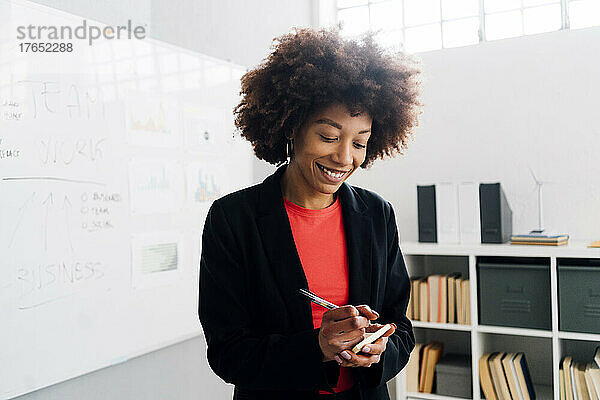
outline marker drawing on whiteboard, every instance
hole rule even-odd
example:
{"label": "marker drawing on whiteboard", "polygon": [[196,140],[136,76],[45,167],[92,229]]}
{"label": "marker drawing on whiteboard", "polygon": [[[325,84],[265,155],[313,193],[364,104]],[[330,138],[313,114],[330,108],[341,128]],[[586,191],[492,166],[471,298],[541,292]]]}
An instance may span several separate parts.
{"label": "marker drawing on whiteboard", "polygon": [[52,205],[53,203],[53,195],[51,191],[49,195],[42,203],[42,205],[46,207],[45,211],[44,232],[44,249],[47,250],[47,242],[48,222],[48,215],[50,206],[48,204],[48,200]]}
{"label": "marker drawing on whiteboard", "polygon": [[10,242],[9,243],[9,249],[13,245],[15,237],[22,220],[25,213],[23,212],[29,205],[33,200],[33,199],[36,195],[36,192],[32,192],[34,193],[24,202],[24,204],[19,207],[19,215],[17,223],[13,231]]}

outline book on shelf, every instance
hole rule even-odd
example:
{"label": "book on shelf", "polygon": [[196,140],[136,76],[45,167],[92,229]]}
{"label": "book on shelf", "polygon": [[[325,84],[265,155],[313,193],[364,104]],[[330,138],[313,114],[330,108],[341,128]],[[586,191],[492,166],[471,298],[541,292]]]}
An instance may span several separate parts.
{"label": "book on shelf", "polygon": [[513,245],[532,245],[553,246],[559,246],[568,244],[568,240],[553,242],[548,242],[528,241],[513,241],[511,240],[510,244]]}
{"label": "book on shelf", "polygon": [[489,361],[492,374],[493,383],[500,400],[512,400],[506,377],[502,363],[503,358],[506,357],[506,353],[500,352],[491,357]]}
{"label": "book on shelf", "polygon": [[519,387],[523,396],[524,400],[535,400],[536,396],[531,377],[529,372],[528,365],[526,359],[525,353],[520,352],[515,355],[513,363],[516,371],[517,379],[519,383]]}
{"label": "book on shelf", "polygon": [[457,323],[456,314],[456,303],[457,305],[456,296],[456,279],[461,277],[459,273],[452,273],[447,276],[447,301],[448,303],[447,308],[448,314],[447,323]]}
{"label": "book on shelf", "polygon": [[494,353],[486,353],[479,359],[479,375],[481,387],[484,394],[485,400],[498,400],[493,384],[490,368],[488,362],[489,358]]}
{"label": "book on shelf", "polygon": [[524,400],[523,394],[521,392],[519,385],[515,367],[513,363],[516,353],[508,353],[502,360],[502,362],[506,377],[511,396],[513,400]]}
{"label": "book on shelf", "polygon": [[413,296],[412,283],[412,279],[409,291],[409,298],[407,306],[406,314],[407,318],[412,319],[413,317]]}
{"label": "book on shelf", "polygon": [[558,234],[554,233],[550,234],[543,234],[534,233],[530,234],[526,234],[516,235],[511,236],[511,244],[539,245],[550,245],[554,246],[563,245],[568,243],[569,235],[567,234]]}
{"label": "book on shelf", "polygon": [[435,275],[430,275],[427,279],[429,294],[429,321],[439,323],[447,323],[447,284],[445,275]]}
{"label": "book on shelf", "polygon": [[411,279],[411,283],[412,305],[412,314],[410,317],[411,319],[418,320],[420,319],[420,283],[421,277],[416,277]]}
{"label": "book on shelf", "polygon": [[576,368],[576,363],[572,362],[570,366],[570,376],[573,393],[573,399],[576,400],[581,400],[579,383]]}
{"label": "book on shelf", "polygon": [[438,318],[437,322],[442,323],[447,323],[447,275],[439,275],[438,292]]}
{"label": "book on shelf", "polygon": [[600,399],[600,368],[597,364],[593,362],[588,364],[588,369],[585,371],[589,373],[589,375],[590,381],[595,392],[597,397]]}
{"label": "book on shelf", "polygon": [[407,315],[411,320],[437,323],[470,324],[470,284],[468,279],[463,279],[459,273],[452,273],[450,274],[433,274],[426,277],[415,277],[411,278],[411,291],[407,311]]}
{"label": "book on shelf", "polygon": [[416,343],[414,348],[410,355],[409,360],[405,368],[406,374],[406,378],[407,392],[419,392],[419,381],[420,365],[421,355],[423,348],[423,343]]}
{"label": "book on shelf", "polygon": [[439,322],[439,275],[431,275],[427,277],[428,292],[429,298],[429,309],[428,313],[430,322]]}
{"label": "book on shelf", "polygon": [[562,365],[559,370],[559,399],[562,400],[566,400],[565,393],[564,370],[563,372]]}
{"label": "book on shelf", "polygon": [[464,324],[463,304],[462,285],[462,278],[458,277],[455,280],[456,305],[457,317],[457,323],[460,324]]}
{"label": "book on shelf", "polygon": [[419,295],[419,311],[420,321],[429,321],[429,293],[427,279],[428,278],[424,278],[419,281],[420,294]]}
{"label": "book on shelf", "polygon": [[532,245],[553,246],[560,246],[568,244],[568,241],[554,242],[532,242],[526,241],[528,242],[522,241],[511,241],[510,244],[513,245]]}
{"label": "book on shelf", "polygon": [[581,390],[578,372],[577,364],[578,363],[574,362],[571,365],[571,378],[573,382],[574,394],[574,399],[577,400],[583,400],[581,396]]}
{"label": "book on shelf", "polygon": [[590,389],[587,384],[586,374],[585,373],[586,369],[586,365],[583,363],[579,363],[578,366],[579,370],[580,384],[582,392],[582,397],[586,400],[592,400]]}
{"label": "book on shelf", "polygon": [[424,390],[425,376],[425,367],[427,363],[429,353],[429,349],[433,344],[434,343],[429,343],[423,347],[422,356],[420,357],[419,378],[419,392],[423,392]]}
{"label": "book on shelf", "polygon": [[[443,344],[438,342],[434,342],[425,347],[423,358],[424,362],[421,366],[422,371],[420,375],[420,391],[426,393],[433,393],[433,385],[435,373],[435,367],[441,356],[443,349]],[[421,385],[421,379],[423,380]]]}
{"label": "book on shelf", "polygon": [[559,376],[560,392],[561,400],[600,400],[600,367],[598,363],[600,360],[600,347],[596,349],[593,361],[588,363],[577,362],[573,360],[572,356],[566,355],[560,364]]}
{"label": "book on shelf", "polygon": [[564,375],[565,392],[566,400],[574,400],[573,391],[573,382],[571,378],[571,372],[572,356],[565,356],[562,362],[562,367]]}
{"label": "book on shelf", "polygon": [[443,350],[443,343],[437,342],[431,342],[427,344],[416,343],[415,347],[411,353],[405,369],[406,375],[406,389],[408,393],[418,392],[425,393],[432,393],[435,379],[435,374],[436,366],[440,360]]}
{"label": "book on shelf", "polygon": [[549,241],[558,241],[562,240],[569,239],[569,234],[560,234],[556,233],[548,234],[541,234],[533,233],[529,234],[512,235],[510,240],[526,240]]}
{"label": "book on shelf", "polygon": [[563,373],[564,386],[565,392],[565,400],[573,400],[572,393],[572,389],[570,377],[570,365],[572,358],[569,356],[567,356],[562,359],[560,366],[560,369]]}
{"label": "book on shelf", "polygon": [[470,284],[469,280],[465,279],[461,281],[462,298],[463,316],[463,324],[468,325],[471,323],[470,318]]}
{"label": "book on shelf", "polygon": [[591,368],[592,364],[590,363],[585,366],[584,376],[590,399],[593,400],[599,400],[599,395],[597,392],[593,383],[593,380],[591,374]]}
{"label": "book on shelf", "polygon": [[571,364],[571,375],[574,389],[573,394],[575,400],[583,400],[581,397],[581,390],[579,378],[578,373],[577,363],[575,362]]}
{"label": "book on shelf", "polygon": [[576,387],[577,395],[578,400],[590,400],[586,385],[582,367],[582,364],[577,362],[573,364],[573,368]]}
{"label": "book on shelf", "polygon": [[535,393],[527,365],[525,354],[521,352],[513,353],[494,352],[492,353],[486,353],[479,359],[479,376],[482,390],[486,400],[535,400]]}

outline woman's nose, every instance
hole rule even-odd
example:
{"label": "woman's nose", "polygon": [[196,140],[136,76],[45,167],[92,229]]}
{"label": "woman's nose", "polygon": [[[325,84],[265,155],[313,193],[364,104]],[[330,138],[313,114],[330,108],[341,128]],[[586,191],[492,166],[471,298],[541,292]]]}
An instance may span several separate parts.
{"label": "woman's nose", "polygon": [[340,142],[335,152],[333,157],[334,161],[343,166],[351,165],[353,160],[352,155],[352,143]]}

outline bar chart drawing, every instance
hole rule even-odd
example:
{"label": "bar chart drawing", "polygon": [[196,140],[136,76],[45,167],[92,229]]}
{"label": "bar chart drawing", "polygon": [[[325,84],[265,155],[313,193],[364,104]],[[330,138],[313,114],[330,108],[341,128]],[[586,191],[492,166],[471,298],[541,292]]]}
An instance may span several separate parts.
{"label": "bar chart drawing", "polygon": [[224,186],[226,178],[224,169],[220,166],[209,163],[191,163],[188,168],[188,200],[195,204],[199,205],[208,204],[220,197],[225,193]]}
{"label": "bar chart drawing", "polygon": [[178,106],[175,101],[164,98],[156,98],[138,95],[132,95],[126,104],[126,114],[125,119],[131,145],[150,147],[159,147],[174,148],[178,146],[179,142],[179,117]]}
{"label": "bar chart drawing", "polygon": [[183,178],[180,164],[178,162],[169,160],[147,160],[135,159],[130,162],[129,167],[129,179],[131,210],[131,214],[145,214],[171,212],[176,212],[182,208]]}

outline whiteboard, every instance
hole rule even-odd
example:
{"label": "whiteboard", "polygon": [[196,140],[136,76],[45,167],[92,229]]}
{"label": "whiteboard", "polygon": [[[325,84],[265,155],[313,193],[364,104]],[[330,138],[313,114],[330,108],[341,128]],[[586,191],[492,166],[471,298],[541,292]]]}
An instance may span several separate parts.
{"label": "whiteboard", "polygon": [[[81,26],[82,18],[23,1],[0,0],[0,317],[0,399],[7,399],[45,387],[201,334],[197,313],[200,241],[205,216],[213,200],[252,183],[252,154],[249,144],[235,134],[232,110],[239,100],[239,79],[246,70],[238,66],[149,39],[123,40],[98,40],[91,45],[81,40],[73,40],[73,51],[60,53],[21,53],[15,27],[22,25]],[[87,19],[87,24],[104,25]]]}

